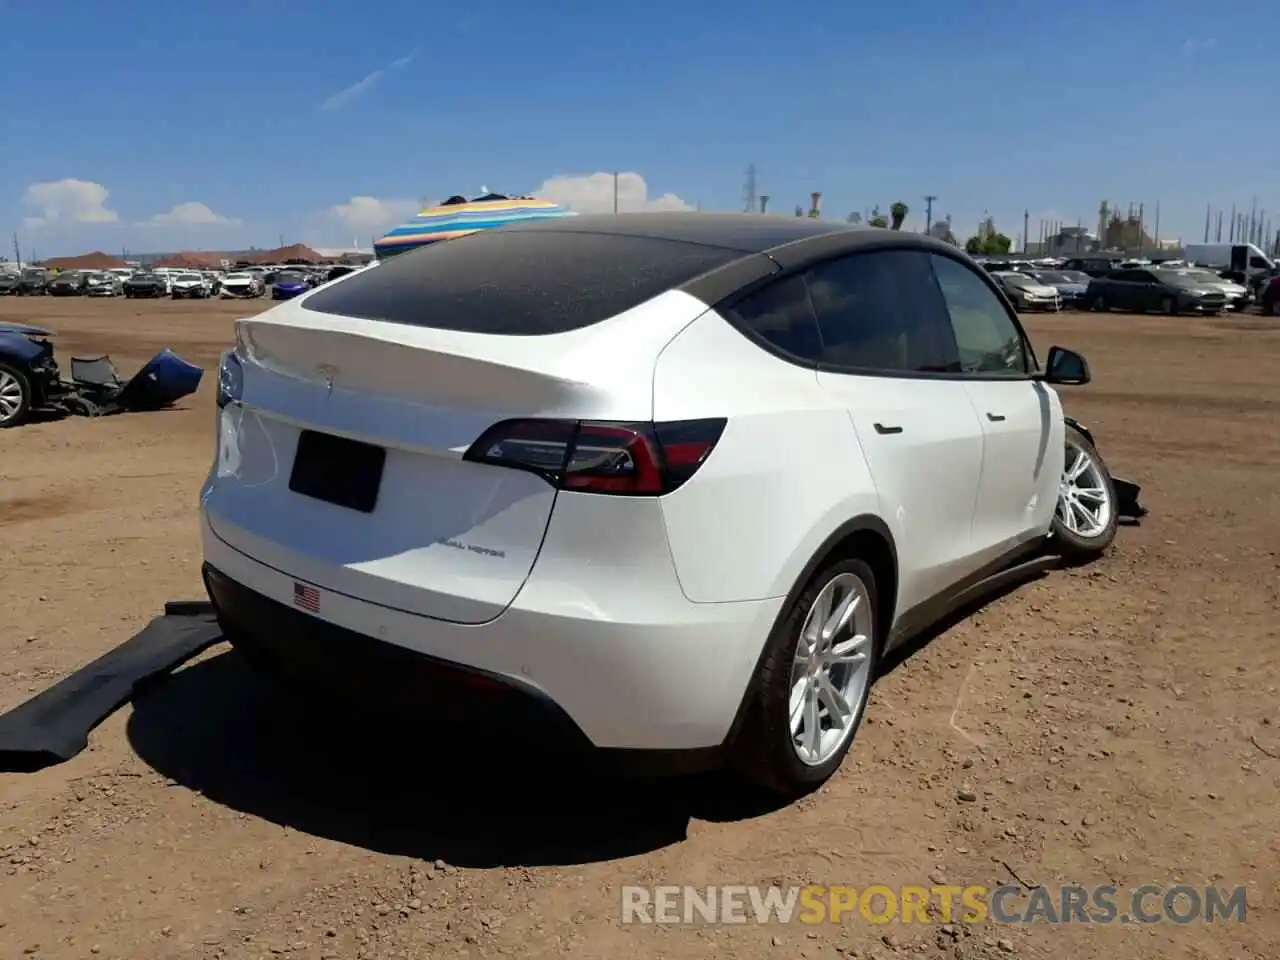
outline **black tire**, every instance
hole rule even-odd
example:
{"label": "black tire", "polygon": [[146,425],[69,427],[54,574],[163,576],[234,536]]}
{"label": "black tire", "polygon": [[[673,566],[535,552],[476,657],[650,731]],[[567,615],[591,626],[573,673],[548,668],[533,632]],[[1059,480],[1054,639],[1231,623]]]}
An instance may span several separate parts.
{"label": "black tire", "polygon": [[16,411],[8,416],[0,412],[0,429],[20,426],[29,419],[31,410],[32,391],[29,379],[23,372],[7,364],[0,363],[0,374],[4,374],[15,379],[19,390],[19,399]]}
{"label": "black tire", "polygon": [[1110,307],[1105,298],[1101,296],[1096,296],[1093,300],[1090,306],[1091,310],[1095,312],[1109,312]]}
{"label": "black tire", "polygon": [[1161,302],[1161,312],[1166,315],[1175,316],[1179,313],[1176,297],[1164,297]]}
{"label": "black tire", "polygon": [[[1110,472],[1097,450],[1084,434],[1067,424],[1065,437],[1066,451],[1064,472],[1072,468],[1077,452],[1087,457],[1095,468],[1107,500],[1108,516],[1100,531],[1087,536],[1071,528],[1064,519],[1064,492],[1060,492],[1052,525],[1052,536],[1055,552],[1068,562],[1084,562],[1102,555],[1115,539],[1117,528],[1116,495]],[[1085,498],[1090,502],[1097,502],[1090,498]]]}
{"label": "black tire", "polygon": [[[744,722],[731,748],[728,767],[740,779],[789,800],[802,796],[820,787],[839,767],[856,737],[878,669],[883,632],[879,617],[880,603],[874,573],[867,563],[854,557],[830,562],[815,573],[770,634],[751,688]],[[821,765],[807,765],[797,755],[792,740],[789,704],[792,684],[792,666],[806,617],[821,590],[836,576],[849,572],[863,581],[871,598],[873,635],[870,655],[863,668],[870,673],[849,734],[840,749]]]}

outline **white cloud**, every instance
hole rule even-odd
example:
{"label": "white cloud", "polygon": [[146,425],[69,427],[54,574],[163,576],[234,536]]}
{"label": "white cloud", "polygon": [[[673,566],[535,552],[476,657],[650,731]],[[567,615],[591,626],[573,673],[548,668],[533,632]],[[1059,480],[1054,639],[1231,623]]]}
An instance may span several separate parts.
{"label": "white cloud", "polygon": [[335,205],[330,210],[331,214],[341,220],[347,228],[362,234],[396,226],[401,222],[415,215],[423,205],[417,201],[406,199],[381,199],[370,196],[353,196],[345,203]]}
{"label": "white cloud", "polygon": [[316,109],[320,112],[331,113],[342,109],[374,89],[386,74],[399,70],[409,65],[419,55],[416,49],[408,55],[393,61],[389,64],[368,74],[358,81],[332,95],[321,102]]}
{"label": "white cloud", "polygon": [[[579,213],[602,213],[615,211],[615,174],[605,172],[598,172],[587,175],[560,175],[547,180],[533,194],[539,198],[562,204]],[[624,172],[616,175],[617,210],[622,213],[648,211],[680,211],[693,209],[691,205],[672,192],[650,199],[645,179],[637,172]]]}
{"label": "white cloud", "polygon": [[219,215],[206,205],[198,202],[185,202],[175,205],[169,212],[157,214],[149,219],[144,225],[153,226],[239,226],[240,220]]}
{"label": "white cloud", "polygon": [[1189,39],[1185,41],[1182,48],[1185,55],[1190,55],[1211,50],[1217,46],[1217,40],[1214,36],[1209,38]]}
{"label": "white cloud", "polygon": [[104,207],[110,191],[96,182],[74,179],[33,183],[25,190],[24,204],[40,211],[40,216],[31,216],[24,219],[24,225],[30,228],[60,222],[97,223],[115,222],[119,220],[118,213]]}

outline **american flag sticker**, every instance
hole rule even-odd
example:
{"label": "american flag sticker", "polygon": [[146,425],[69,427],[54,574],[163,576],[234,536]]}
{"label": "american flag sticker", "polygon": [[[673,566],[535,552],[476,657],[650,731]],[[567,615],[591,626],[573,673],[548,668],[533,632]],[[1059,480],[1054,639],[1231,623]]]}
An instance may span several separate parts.
{"label": "american flag sticker", "polygon": [[320,606],[320,594],[317,588],[296,582],[293,586],[293,601],[294,605],[310,613],[318,614]]}

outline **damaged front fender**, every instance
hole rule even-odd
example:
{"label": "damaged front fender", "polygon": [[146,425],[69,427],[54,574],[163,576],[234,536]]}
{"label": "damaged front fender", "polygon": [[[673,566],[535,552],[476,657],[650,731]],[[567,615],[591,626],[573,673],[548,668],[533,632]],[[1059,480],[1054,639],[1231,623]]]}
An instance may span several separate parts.
{"label": "damaged front fender", "polygon": [[[1141,486],[1135,482],[1112,475],[1111,479],[1116,497],[1116,511],[1119,519],[1138,520],[1146,516],[1150,510],[1140,503]],[[1065,423],[1080,432],[1096,450],[1098,445],[1091,430],[1072,417],[1064,417]]]}

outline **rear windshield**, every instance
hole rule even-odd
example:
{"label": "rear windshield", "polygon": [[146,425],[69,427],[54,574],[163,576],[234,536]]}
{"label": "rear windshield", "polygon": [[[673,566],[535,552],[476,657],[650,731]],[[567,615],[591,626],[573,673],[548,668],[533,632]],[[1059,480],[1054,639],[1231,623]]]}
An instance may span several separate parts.
{"label": "rear windshield", "polygon": [[387,259],[375,270],[364,271],[307,297],[303,307],[318,312],[480,334],[547,335],[584,328],[627,310],[715,268],[743,257],[743,252],[715,246],[637,236],[575,232],[496,230],[432,244]]}

